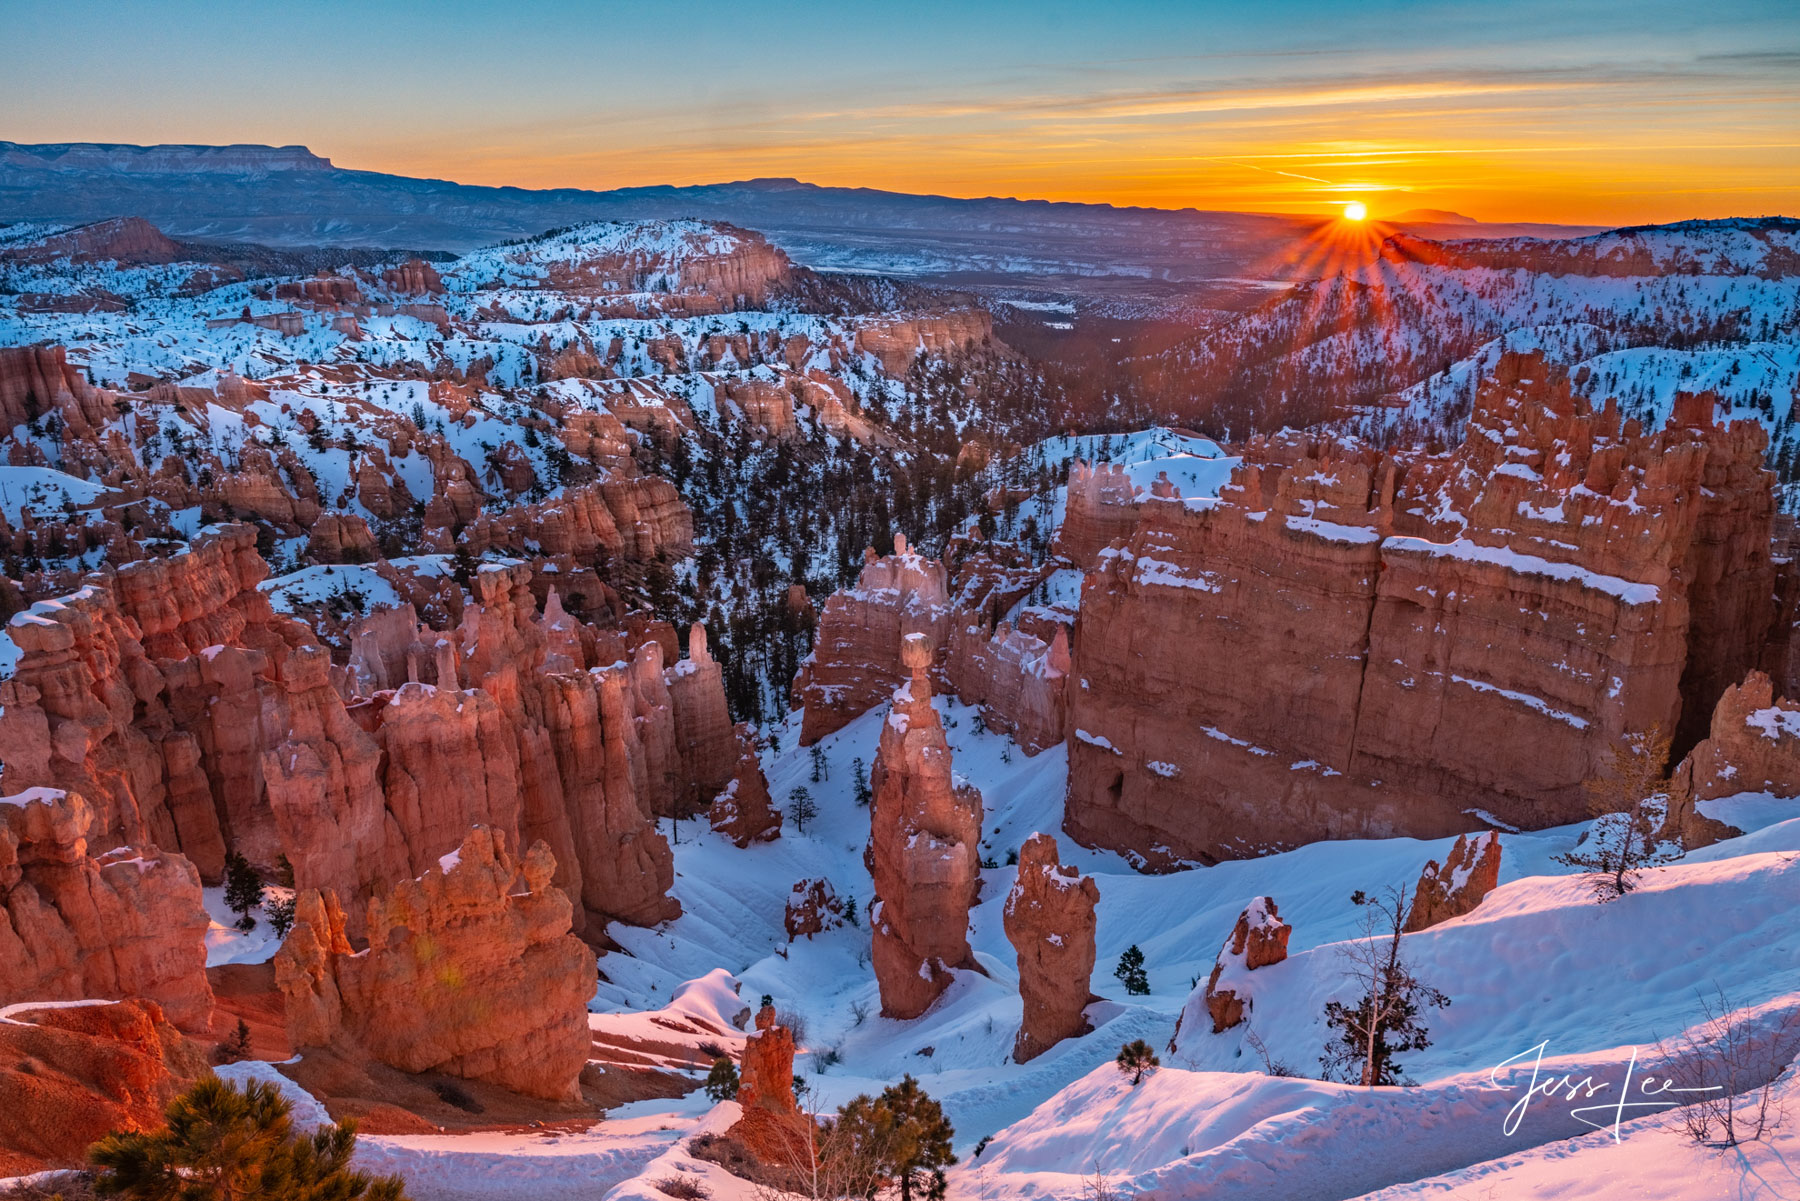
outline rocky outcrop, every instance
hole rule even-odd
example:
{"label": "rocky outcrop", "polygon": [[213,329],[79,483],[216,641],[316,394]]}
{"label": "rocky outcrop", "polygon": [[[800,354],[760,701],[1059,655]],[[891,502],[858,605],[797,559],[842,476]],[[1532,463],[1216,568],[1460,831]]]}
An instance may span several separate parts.
{"label": "rocky outcrop", "polygon": [[798,434],[795,415],[793,394],[780,383],[757,378],[728,379],[721,388],[726,400],[740,408],[745,421],[765,435],[778,438],[791,438]]}
{"label": "rocky outcrop", "polygon": [[154,1001],[133,999],[39,1009],[10,1007],[0,1021],[0,1114],[0,1176],[18,1176],[48,1169],[82,1166],[89,1146],[113,1131],[151,1131],[164,1125],[164,1107],[181,1088],[207,1070],[204,1052],[174,1028]]}
{"label": "rocky outcrop", "polygon": [[[568,898],[550,883],[556,865],[541,842],[515,862],[501,834],[477,826],[440,866],[367,903],[368,950],[353,954],[346,937],[344,916],[334,892],[303,891],[297,902],[295,923],[275,959],[276,978],[285,1002],[290,1040],[295,1047],[349,1047],[407,1073],[432,1071],[489,1082],[522,1094],[554,1101],[575,1100],[591,1041],[585,1011],[594,983],[594,956],[570,931],[572,911]],[[524,891],[513,892],[514,879],[523,879]]]}
{"label": "rocky outcrop", "polygon": [[415,258],[383,270],[381,277],[382,284],[392,292],[409,295],[440,294],[445,290],[440,274],[431,263]]}
{"label": "rocky outcrop", "polygon": [[1709,736],[1694,747],[1681,769],[1694,800],[1710,800],[1745,792],[1765,792],[1780,797],[1800,797],[1800,702],[1775,696],[1769,676],[1754,670],[1739,684],[1727,688],[1712,713]]}
{"label": "rocky outcrop", "polygon": [[1498,884],[1501,850],[1498,833],[1490,832],[1459,836],[1443,864],[1431,859],[1423,870],[1414,892],[1405,928],[1406,932],[1420,931],[1472,911]]}
{"label": "rocky outcrop", "polygon": [[685,812],[705,805],[737,777],[744,745],[728,713],[721,666],[709,653],[706,628],[697,621],[690,628],[687,657],[669,666],[663,673],[672,714],[675,742],[681,765],[677,807]]}
{"label": "rocky outcrop", "polygon": [[1291,926],[1280,918],[1273,898],[1261,897],[1254,899],[1240,915],[1217,958],[1204,990],[1196,989],[1180,1014],[1171,1047],[1178,1047],[1183,1029],[1196,1033],[1202,1020],[1210,1018],[1212,1034],[1219,1034],[1242,1023],[1254,1005],[1255,985],[1248,973],[1285,961]]}
{"label": "rocky outcrop", "polygon": [[903,379],[918,354],[945,356],[970,346],[979,346],[992,340],[992,317],[985,309],[957,308],[934,313],[886,315],[865,320],[857,329],[855,344],[857,351],[875,355],[888,375]]}
{"label": "rocky outcrop", "polygon": [[837,591],[828,599],[819,620],[813,650],[794,683],[794,700],[805,709],[800,744],[811,745],[882,702],[906,676],[899,659],[902,640],[913,634],[924,634],[932,647],[945,644],[951,614],[947,577],[943,564],[915,553],[898,534],[894,555],[882,557],[867,549],[855,589]]}
{"label": "rocky outcrop", "polygon": [[1066,724],[1066,686],[1071,663],[1067,631],[1058,625],[1049,641],[1003,622],[990,632],[984,625],[953,623],[944,673],[962,701],[980,705],[986,727],[1010,735],[1028,755],[1062,743]]}
{"label": "rocky outcrop", "polygon": [[[1754,598],[1771,594],[1766,550],[1751,550],[1767,518],[1760,428],[1710,426],[1710,404],[1684,404],[1667,429],[1653,436],[1572,394],[1567,381],[1537,357],[1509,356],[1479,393],[1464,447],[1447,455],[1384,455],[1344,440],[1315,443],[1294,435],[1253,443],[1217,499],[1150,495],[1133,536],[1085,580],[1069,693],[1070,788],[1065,828],[1081,841],[1130,853],[1149,866],[1254,855],[1328,837],[1445,837],[1496,821],[1527,830],[1585,817],[1585,787],[1625,732],[1675,727],[1686,705],[1712,706],[1708,681],[1761,643]],[[1734,635],[1695,634],[1703,619]]]}
{"label": "rocky outcrop", "polygon": [[774,1008],[764,1005],[755,1016],[756,1032],[746,1039],[742,1053],[737,1099],[743,1115],[727,1132],[742,1141],[762,1162],[784,1165],[795,1162],[794,1149],[804,1146],[809,1123],[800,1111],[793,1089],[793,1063],[796,1047],[792,1030],[780,1024]]}
{"label": "rocky outcrop", "polygon": [[1752,671],[1741,684],[1727,688],[1713,711],[1708,737],[1699,742],[1673,771],[1663,836],[1692,850],[1736,833],[1735,829],[1698,811],[1697,803],[1745,793],[1765,793],[1778,797],[1800,797],[1800,702],[1775,696],[1772,681],[1761,671]]}
{"label": "rocky outcrop", "polygon": [[1097,566],[1101,552],[1114,542],[1130,537],[1136,526],[1143,489],[1135,485],[1125,468],[1108,463],[1090,464],[1075,459],[1070,466],[1064,517],[1056,532],[1053,547],[1056,553],[1085,569]]}
{"label": "rocky outcrop", "polygon": [[868,858],[877,900],[871,912],[873,963],[885,1016],[909,1019],[921,1015],[952,982],[951,969],[976,967],[968,941],[968,916],[980,885],[978,847],[982,816],[980,791],[953,775],[948,742],[930,697],[931,646],[925,635],[912,632],[904,641],[902,659],[912,678],[894,692],[888,718],[883,725],[872,775],[871,830]]}
{"label": "rocky outcrop", "polygon": [[844,925],[845,902],[839,898],[828,880],[821,878],[801,880],[795,884],[789,895],[784,911],[784,927],[791,942],[803,936],[809,939],[815,935]]}
{"label": "rocky outcrop", "polygon": [[79,794],[40,788],[0,799],[0,1006],[21,1002],[137,997],[157,1002],[173,1024],[198,1034],[209,1030],[214,999],[205,972],[207,919],[198,873],[184,857],[150,848],[121,848],[94,858],[88,854],[87,835],[93,813]]}
{"label": "rocky outcrop", "polygon": [[756,752],[752,735],[747,724],[737,727],[740,753],[733,779],[712,803],[708,815],[711,829],[729,838],[741,849],[757,842],[773,841],[779,837],[783,816],[772,807],[767,783]]}
{"label": "rocky outcrop", "polygon": [[311,525],[308,541],[308,554],[315,562],[328,564],[369,562],[380,557],[376,543],[365,519],[357,515],[345,513],[324,513]]}
{"label": "rocky outcrop", "polygon": [[412,875],[406,833],[387,807],[380,779],[381,746],[352,718],[330,680],[330,658],[322,648],[308,648],[290,656],[282,671],[279,690],[263,713],[264,747],[259,756],[269,812],[276,834],[274,841],[289,861],[298,889],[329,891],[354,903]]}
{"label": "rocky outcrop", "polygon": [[1071,866],[1061,865],[1055,838],[1039,832],[1026,842],[1020,853],[1017,879],[1006,901],[1003,916],[1005,932],[1017,955],[1023,1019],[1014,1044],[1013,1059],[1023,1064],[1062,1040],[1086,1033],[1090,1029],[1084,1010],[1092,999],[1090,980],[1096,957],[1096,908],[1099,898],[1097,883]]}
{"label": "rocky outcrop", "polygon": [[484,254],[479,261],[459,263],[460,272],[468,282],[505,273],[509,264],[520,264],[542,277],[539,285],[567,293],[593,295],[605,316],[635,317],[648,314],[703,315],[762,305],[791,279],[793,269],[786,255],[761,234],[718,222],[681,221],[590,222]]}
{"label": "rocky outcrop", "polygon": [[592,560],[598,552],[640,560],[655,559],[660,551],[679,558],[693,548],[693,516],[670,481],[660,476],[633,476],[566,488],[552,500],[515,505],[498,515],[483,514],[464,529],[458,539],[474,553],[496,550],[570,556]]}

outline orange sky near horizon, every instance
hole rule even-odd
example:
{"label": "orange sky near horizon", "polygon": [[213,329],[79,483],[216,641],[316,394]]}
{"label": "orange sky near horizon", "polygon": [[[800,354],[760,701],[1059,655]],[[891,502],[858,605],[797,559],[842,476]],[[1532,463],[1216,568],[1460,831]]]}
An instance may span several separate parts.
{"label": "orange sky near horizon", "polygon": [[1236,3],[921,3],[904,10],[783,3],[755,10],[697,0],[683,21],[642,6],[531,0],[502,8],[456,0],[371,6],[324,0],[276,15],[258,4],[230,4],[231,22],[207,4],[64,0],[9,16],[17,67],[0,77],[1,136],[12,140],[303,144],[345,167],[498,186],[607,188],[789,176],[827,186],[1328,216],[1357,198],[1378,218],[1417,208],[1449,209],[1483,220],[1617,225],[1736,215],[1800,214],[1800,5],[1787,0],[1712,0],[1703,10],[1681,0],[1370,0],[1354,8],[1313,0]]}

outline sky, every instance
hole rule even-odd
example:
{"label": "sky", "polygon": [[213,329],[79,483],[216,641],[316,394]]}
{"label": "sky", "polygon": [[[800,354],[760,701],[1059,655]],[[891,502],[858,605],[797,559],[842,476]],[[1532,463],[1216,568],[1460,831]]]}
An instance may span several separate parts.
{"label": "sky", "polygon": [[1292,0],[1056,3],[632,3],[290,0],[284,4],[0,0],[6,67],[0,71],[0,140],[303,144],[340,166],[495,185],[601,188],[790,176],[828,186],[1324,215],[1360,199],[1376,216],[1437,207],[1488,220],[1621,224],[1735,215],[1800,214],[1800,0],[1528,0],[1518,3]]}

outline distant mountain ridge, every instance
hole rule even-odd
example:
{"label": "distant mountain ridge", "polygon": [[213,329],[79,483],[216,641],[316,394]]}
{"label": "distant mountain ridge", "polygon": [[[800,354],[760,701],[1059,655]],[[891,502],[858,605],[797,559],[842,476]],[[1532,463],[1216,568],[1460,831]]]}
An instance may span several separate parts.
{"label": "distant mountain ridge", "polygon": [[[1268,214],[1156,209],[992,197],[972,199],[819,186],[792,179],[768,178],[711,185],[638,187],[604,191],[477,186],[341,168],[301,146],[130,146],[84,143],[37,145],[0,142],[0,219],[79,223],[126,215],[141,215],[174,238],[255,242],[273,246],[420,247],[459,251],[587,220],[696,218],[724,221],[763,232],[799,262],[817,269],[905,276],[975,285],[1048,283],[1088,292],[1183,289],[1207,282],[1306,278],[1302,244],[1325,220]],[[1574,236],[1597,231],[1590,227],[1460,224],[1398,227],[1424,237]]]}

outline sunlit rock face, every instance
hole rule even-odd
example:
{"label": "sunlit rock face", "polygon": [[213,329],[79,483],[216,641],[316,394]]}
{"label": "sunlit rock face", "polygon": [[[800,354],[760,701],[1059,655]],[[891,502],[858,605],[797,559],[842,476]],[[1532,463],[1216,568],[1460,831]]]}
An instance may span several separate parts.
{"label": "sunlit rock face", "polygon": [[827,601],[819,620],[813,651],[794,680],[793,699],[805,708],[801,745],[810,745],[878,705],[907,677],[899,655],[905,637],[922,634],[933,648],[944,644],[951,615],[947,575],[943,563],[920,556],[898,535],[894,555],[881,557],[869,548],[855,588],[834,593]]}
{"label": "sunlit rock face", "polygon": [[89,1146],[113,1131],[150,1131],[164,1126],[164,1107],[182,1088],[209,1068],[202,1045],[177,1031],[154,1000],[128,999],[40,1009],[14,1009],[0,1025],[0,1110],[7,1118],[0,1126],[0,1174],[12,1176],[83,1165]]}
{"label": "sunlit rock face", "polygon": [[931,645],[923,635],[913,634],[904,642],[903,661],[912,678],[895,691],[872,773],[871,834],[868,855],[876,897],[871,913],[873,963],[885,1016],[907,1018],[920,1016],[952,981],[951,969],[975,967],[968,939],[968,916],[979,886],[978,846],[982,816],[980,791],[954,775],[944,729],[932,705],[929,677]]}
{"label": "sunlit rock face", "polygon": [[125,847],[90,856],[87,839],[94,813],[79,794],[40,788],[0,799],[0,1007],[20,1002],[138,997],[158,1003],[169,1021],[187,1031],[205,1034],[211,1025],[213,994],[207,979],[205,933],[209,926],[197,871],[182,855],[149,848]]}
{"label": "sunlit rock face", "polygon": [[1407,932],[1419,931],[1473,911],[1487,894],[1497,887],[1501,856],[1501,846],[1497,832],[1488,831],[1472,835],[1460,835],[1441,865],[1435,859],[1428,862],[1415,887],[1405,928]]}
{"label": "sunlit rock face", "polygon": [[[585,1013],[594,978],[594,954],[570,932],[572,905],[551,880],[556,865],[542,842],[515,861],[502,835],[478,825],[441,865],[367,904],[368,950],[354,954],[346,935],[344,913],[334,892],[305,891],[298,897],[295,922],[275,960],[276,979],[284,998],[289,1036],[295,1047],[349,1047],[406,1072],[434,1071],[499,1085],[515,1092],[555,1101],[576,1099],[591,1041]],[[524,891],[513,891],[514,880],[523,879]]]}
{"label": "sunlit rock face", "polygon": [[1135,533],[1086,578],[1073,652],[1068,719],[1071,770],[1066,829],[1085,843],[1119,849],[1151,867],[1260,854],[1323,838],[1448,835],[1479,828],[1491,818],[1522,829],[1565,823],[1586,816],[1585,785],[1626,731],[1680,728],[1697,705],[1704,714],[1761,649],[1770,614],[1769,491],[1760,426],[1713,426],[1710,397],[1684,399],[1665,430],[1653,436],[1572,394],[1567,380],[1537,357],[1513,355],[1482,389],[1462,449],[1447,455],[1385,455],[1356,443],[1289,436],[1253,442],[1219,498],[1146,497]]}

